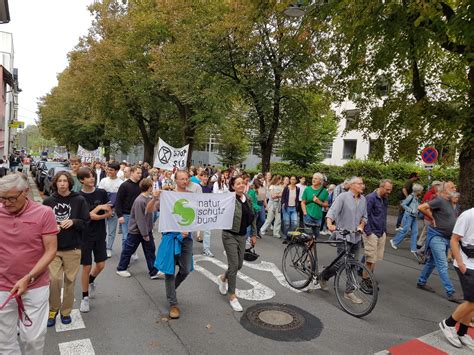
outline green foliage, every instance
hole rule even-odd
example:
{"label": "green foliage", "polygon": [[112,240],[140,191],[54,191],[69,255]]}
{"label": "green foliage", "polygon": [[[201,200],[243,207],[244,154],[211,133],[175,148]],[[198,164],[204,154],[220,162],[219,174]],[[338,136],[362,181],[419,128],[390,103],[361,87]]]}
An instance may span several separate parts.
{"label": "green foliage", "polygon": [[[320,172],[326,175],[329,183],[337,184],[341,183],[345,179],[354,176],[358,176],[362,177],[366,186],[365,193],[369,193],[377,188],[381,179],[391,179],[394,185],[394,191],[390,197],[390,205],[398,205],[398,195],[411,172],[418,172],[420,179],[420,183],[424,185],[426,190],[428,186],[428,172],[421,167],[415,164],[401,162],[383,163],[376,161],[371,161],[351,160],[343,166],[332,166],[319,163],[310,165],[305,170],[289,163],[277,162],[271,164],[271,173],[286,176],[305,176],[307,181],[311,181],[312,175],[316,172]],[[446,181],[450,180],[457,183],[459,179],[459,169],[455,168],[450,168],[436,167],[432,172],[432,180]],[[258,168],[253,170],[246,171],[254,175],[260,171]]]}
{"label": "green foliage", "polygon": [[337,128],[337,122],[332,111],[330,110],[328,98],[306,90],[298,90],[296,94],[289,100],[288,105],[293,105],[292,111],[296,115],[292,117],[281,127],[282,135],[281,133],[282,146],[280,150],[283,159],[289,161],[302,168],[307,167],[310,163],[318,162],[324,159],[324,152],[328,145],[332,144],[336,134]]}
{"label": "green foliage", "polygon": [[249,140],[245,129],[237,119],[228,119],[225,124],[221,126],[219,140],[218,138],[219,146],[219,162],[226,166],[238,165],[244,161],[249,151]]}

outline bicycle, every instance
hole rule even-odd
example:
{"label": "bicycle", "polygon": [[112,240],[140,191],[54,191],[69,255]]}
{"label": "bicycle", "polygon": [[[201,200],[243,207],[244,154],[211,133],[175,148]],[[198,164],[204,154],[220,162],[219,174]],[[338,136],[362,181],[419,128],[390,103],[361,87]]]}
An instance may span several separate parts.
{"label": "bicycle", "polygon": [[[286,280],[290,286],[296,289],[303,289],[309,285],[311,281],[316,280],[319,282],[320,274],[318,270],[316,244],[329,244],[333,246],[340,244],[344,244],[344,250],[331,263],[328,268],[333,267],[342,257],[342,263],[336,273],[334,280],[334,288],[337,300],[342,309],[353,316],[358,317],[363,317],[371,313],[377,303],[378,293],[377,283],[371,271],[363,264],[358,261],[348,252],[349,248],[347,238],[352,233],[360,233],[358,232],[343,230],[338,230],[345,238],[336,240],[331,239],[327,240],[318,240],[313,236],[306,233],[297,231],[288,233],[289,239],[289,243],[284,251],[282,261],[282,269]],[[363,303],[357,304],[345,296],[347,289],[354,293]],[[364,279],[362,275],[368,275]]]}

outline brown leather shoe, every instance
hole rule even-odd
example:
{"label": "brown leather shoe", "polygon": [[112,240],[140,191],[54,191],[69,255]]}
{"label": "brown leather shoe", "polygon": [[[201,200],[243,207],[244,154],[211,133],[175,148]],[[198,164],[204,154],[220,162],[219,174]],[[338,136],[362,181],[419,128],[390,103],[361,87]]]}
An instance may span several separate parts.
{"label": "brown leather shoe", "polygon": [[174,305],[170,307],[169,317],[172,319],[178,319],[180,316],[180,312],[179,308],[175,305]]}

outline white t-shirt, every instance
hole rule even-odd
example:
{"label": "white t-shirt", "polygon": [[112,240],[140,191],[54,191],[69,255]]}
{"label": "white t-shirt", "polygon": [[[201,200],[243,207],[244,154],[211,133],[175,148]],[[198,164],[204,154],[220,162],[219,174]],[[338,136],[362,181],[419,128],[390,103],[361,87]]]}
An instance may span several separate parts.
{"label": "white t-shirt", "polygon": [[[457,220],[454,228],[452,233],[462,237],[461,240],[462,245],[465,246],[469,245],[474,247],[474,208],[465,211],[459,216]],[[464,263],[468,269],[474,270],[474,258],[468,258],[466,254],[461,250],[461,255]],[[456,260],[454,260],[453,265],[458,267]]]}
{"label": "white t-shirt", "polygon": [[120,178],[112,179],[109,177],[103,178],[100,182],[98,187],[105,190],[106,192],[111,193],[117,193],[120,186],[123,182]]}
{"label": "white t-shirt", "polygon": [[227,184],[223,183],[221,189],[219,189],[219,185],[217,181],[213,183],[213,193],[221,193],[228,192],[229,190]]}
{"label": "white t-shirt", "polygon": [[117,174],[117,177],[123,181],[124,180],[125,180],[124,176],[124,172],[123,170],[119,170]]}
{"label": "white t-shirt", "polygon": [[300,189],[299,192],[299,201],[303,200],[302,199],[303,194],[306,187],[307,186],[300,183],[299,183],[295,185]]}

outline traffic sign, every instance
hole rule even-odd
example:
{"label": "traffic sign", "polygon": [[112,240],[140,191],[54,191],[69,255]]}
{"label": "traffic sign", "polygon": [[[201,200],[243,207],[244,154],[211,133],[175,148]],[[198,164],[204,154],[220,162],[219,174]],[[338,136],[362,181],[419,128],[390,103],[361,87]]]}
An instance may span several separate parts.
{"label": "traffic sign", "polygon": [[438,157],[438,152],[434,147],[430,146],[424,148],[421,154],[421,157],[424,163],[429,165],[433,164],[437,161]]}
{"label": "traffic sign", "polygon": [[16,128],[23,129],[25,125],[25,122],[23,121],[12,121],[14,122],[10,122],[9,127],[10,128]]}
{"label": "traffic sign", "polygon": [[425,170],[431,170],[435,167],[434,166],[433,164],[429,165],[430,164],[425,164],[424,167]]}

